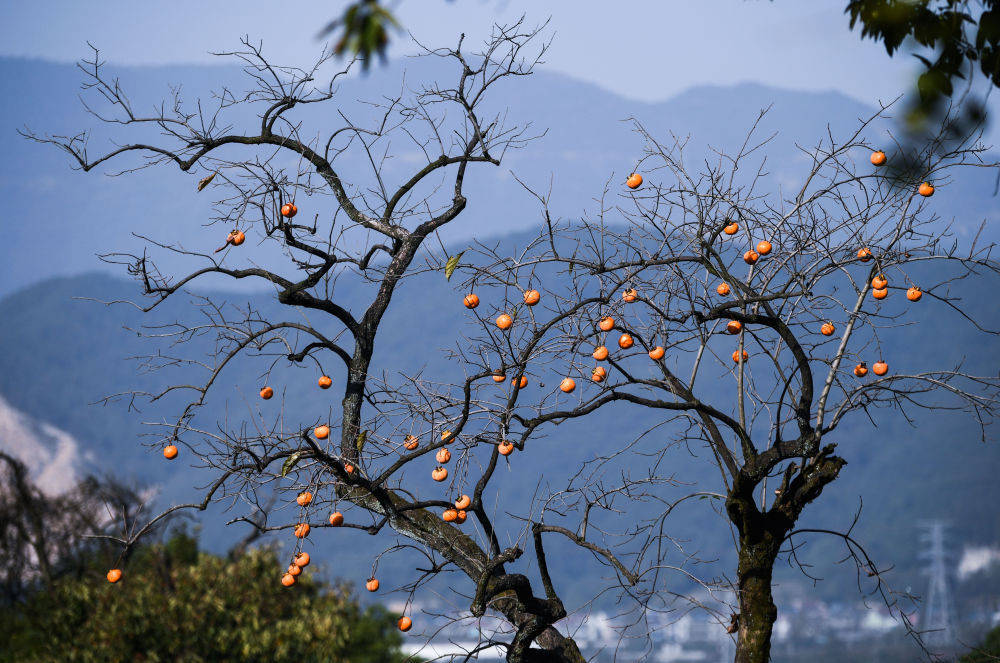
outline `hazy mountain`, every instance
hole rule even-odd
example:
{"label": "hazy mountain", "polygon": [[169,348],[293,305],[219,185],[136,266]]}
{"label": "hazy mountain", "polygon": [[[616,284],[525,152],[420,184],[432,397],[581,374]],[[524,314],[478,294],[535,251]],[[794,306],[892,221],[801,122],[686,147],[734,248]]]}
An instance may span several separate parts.
{"label": "hazy mountain", "polygon": [[0,447],[25,463],[35,482],[46,495],[57,495],[72,487],[82,478],[81,468],[85,470],[93,463],[94,454],[81,448],[79,442],[71,435],[47,422],[33,419],[12,406],[0,395]]}
{"label": "hazy mountain", "polygon": [[[540,190],[547,190],[551,178],[553,214],[573,217],[593,209],[608,179],[621,180],[641,158],[641,141],[625,120],[634,116],[664,143],[689,139],[684,158],[694,168],[713,155],[708,146],[736,150],[762,109],[771,108],[756,132],[761,139],[777,134],[767,149],[767,183],[786,188],[796,186],[809,162],[796,145],[813,145],[826,136],[828,124],[835,136],[844,136],[873,109],[835,92],[806,93],[746,84],[729,87],[696,87],[664,103],[650,104],[627,100],[591,85],[541,70],[533,76],[505,81],[492,92],[490,109],[508,112],[508,123],[531,123],[530,135],[545,134],[524,149],[508,153],[502,166],[472,168],[466,181],[469,204],[460,223],[450,225],[445,236],[458,241],[473,236],[492,236],[536,226],[540,219],[537,203],[511,178],[510,170]],[[140,163],[136,160],[119,160],[102,172],[80,173],[65,153],[21,139],[15,130],[27,126],[39,132],[68,135],[93,127],[89,154],[98,154],[111,136],[120,141],[148,135],[131,127],[106,127],[85,112],[77,96],[82,94],[94,105],[93,92],[80,92],[83,73],[74,66],[0,57],[0,188],[5,205],[0,222],[0,295],[50,276],[105,268],[95,254],[140,249],[132,232],[193,248],[217,247],[230,228],[204,227],[211,214],[213,190],[194,195],[195,182],[203,173],[184,174],[169,166],[117,178],[103,174]],[[247,89],[247,80],[237,67],[112,67],[107,73],[118,77],[137,112],[148,112],[171,94],[171,85],[179,85],[188,109],[199,96],[210,106],[212,90],[228,85],[235,90]],[[340,88],[335,108],[356,119],[372,112],[357,100],[375,100],[398,91],[403,83],[411,89],[432,80],[451,81],[455,70],[442,60],[405,59],[366,77],[347,78]],[[969,168],[960,180],[940,188],[933,205],[946,218],[957,218],[960,232],[970,233],[983,219],[1000,217],[1000,202],[991,195],[996,173]],[[328,109],[304,107],[293,112],[313,132],[337,127]],[[374,184],[365,163],[349,158],[340,165],[348,182],[360,188]],[[396,141],[401,158],[387,169],[389,180],[407,178],[416,150]],[[254,130],[253,113],[237,112],[229,118],[237,132]],[[323,213],[333,211],[326,201],[316,200],[313,205]],[[885,122],[872,131],[873,141],[886,130],[892,126]],[[222,288],[255,288],[254,283],[222,284]],[[162,263],[167,270],[181,259],[167,255]]]}

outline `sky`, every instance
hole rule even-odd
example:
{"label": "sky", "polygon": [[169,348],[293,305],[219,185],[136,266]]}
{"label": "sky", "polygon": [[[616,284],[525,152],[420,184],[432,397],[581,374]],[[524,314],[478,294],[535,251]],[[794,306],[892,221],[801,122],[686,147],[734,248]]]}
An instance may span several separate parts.
{"label": "sky", "polygon": [[[548,20],[554,40],[544,67],[600,86],[628,98],[654,102],[665,100],[697,84],[725,85],[746,81],[799,90],[837,90],[868,104],[893,99],[911,84],[916,61],[906,53],[889,59],[881,45],[860,39],[858,32],[849,30],[844,0],[633,0],[629,3],[571,0],[394,0],[395,11],[404,27],[429,45],[451,45],[462,31],[474,39],[484,36],[494,21],[507,22],[524,14],[530,23]],[[102,0],[98,2],[56,0],[44,2],[9,2],[0,7],[0,54],[71,62],[88,53],[87,41],[98,47],[109,62],[125,65],[208,63],[220,61],[210,52],[236,48],[243,33],[261,41],[273,60],[295,65],[309,64],[323,46],[316,33],[347,4],[346,0],[300,2],[275,0],[136,2],[132,0]],[[414,50],[404,33],[397,36],[394,58]]]}

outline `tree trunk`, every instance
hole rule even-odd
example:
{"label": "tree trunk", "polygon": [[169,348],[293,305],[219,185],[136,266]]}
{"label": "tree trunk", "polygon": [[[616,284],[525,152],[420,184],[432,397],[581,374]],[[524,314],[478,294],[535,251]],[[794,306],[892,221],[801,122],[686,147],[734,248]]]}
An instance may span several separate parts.
{"label": "tree trunk", "polygon": [[776,498],[771,509],[762,513],[753,499],[753,491],[759,483],[759,477],[740,474],[733,485],[726,503],[727,513],[739,532],[738,599],[740,610],[735,663],[767,663],[770,659],[770,641],[777,614],[771,587],[773,569],[780,547],[805,507],[819,496],[825,486],[835,480],[846,461],[834,455],[835,445],[827,445],[807,462],[792,479],[792,470],[787,473],[780,496]]}
{"label": "tree trunk", "polygon": [[770,644],[773,626],[777,618],[777,609],[772,597],[772,571],[780,542],[776,543],[769,534],[765,534],[762,541],[755,543],[742,542],[739,554],[738,577],[739,604],[740,608],[737,645],[735,663],[767,663],[770,659]]}

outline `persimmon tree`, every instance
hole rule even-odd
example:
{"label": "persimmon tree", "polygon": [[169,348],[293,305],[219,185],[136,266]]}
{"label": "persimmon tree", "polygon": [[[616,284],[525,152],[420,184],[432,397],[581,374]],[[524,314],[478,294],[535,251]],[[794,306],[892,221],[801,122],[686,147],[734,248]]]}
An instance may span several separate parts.
{"label": "persimmon tree", "polygon": [[[809,536],[837,537],[857,564],[859,588],[877,594],[920,642],[901,607],[905,596],[888,585],[884,566],[871,558],[851,531],[796,527],[802,513],[845,469],[843,424],[854,419],[875,421],[895,410],[907,418],[914,409],[962,409],[976,418],[985,434],[997,412],[1000,383],[995,372],[979,375],[930,357],[911,358],[892,343],[899,326],[935,316],[994,336],[957,292],[966,278],[996,280],[1000,272],[991,244],[951,239],[950,224],[929,209],[930,178],[944,188],[968,168],[989,167],[976,134],[955,143],[951,125],[915,155],[869,142],[889,112],[884,107],[841,141],[830,135],[814,148],[802,150],[807,162],[793,190],[771,191],[764,158],[771,138],[755,139],[753,130],[738,152],[691,157],[676,137],[664,142],[634,123],[646,147],[635,174],[605,191],[592,217],[556,219],[547,196],[523,184],[542,206],[543,231],[514,256],[481,243],[458,268],[469,290],[500,290],[462,356],[476,377],[493,369],[558,383],[539,400],[517,393],[484,409],[518,454],[528,455],[552,427],[585,417],[630,417],[642,409],[652,421],[637,439],[614,440],[561,490],[540,496],[528,522],[539,550],[545,534],[561,535],[593,551],[615,570],[621,601],[633,601],[638,616],[694,600],[670,590],[692,579],[692,570],[668,559],[675,545],[667,517],[684,500],[706,498],[731,527],[737,565],[732,581],[696,579],[711,592],[733,591],[731,615],[717,614],[736,639],[738,663],[767,662],[777,613],[771,583],[776,560],[785,556],[809,574],[798,547]],[[717,481],[675,500],[657,503],[657,488],[669,479],[669,458],[693,449],[716,468]],[[904,158],[924,164],[919,180],[902,182],[886,171],[886,160]],[[505,332],[491,319],[500,313],[515,321]],[[469,399],[455,392],[453,407],[467,413]],[[618,541],[615,555],[605,541]]]}
{"label": "persimmon tree", "polygon": [[[609,571],[605,586],[587,590],[595,600],[611,594],[635,616],[621,631],[628,638],[653,614],[706,609],[737,637],[739,661],[767,661],[775,615],[770,576],[780,552],[811,533],[794,528],[800,514],[843,469],[834,432],[858,412],[929,405],[928,391],[946,395],[987,421],[996,406],[997,379],[940,367],[909,374],[893,370],[858,381],[849,373],[853,362],[874,361],[888,317],[871,297],[871,280],[885,273],[894,305],[913,265],[940,261],[958,268],[941,283],[920,282],[922,306],[935,299],[965,321],[972,317],[946,296],[947,285],[978,270],[997,275],[988,249],[948,250],[919,197],[892,185],[869,164],[864,124],[849,140],[817,146],[795,194],[768,193],[763,168],[746,165],[766,150],[766,140],[689,170],[678,141],[664,146],[637,125],[649,149],[636,168],[647,180],[636,190],[606,191],[596,215],[577,221],[554,220],[541,194],[544,224],[538,239],[512,253],[482,244],[450,252],[429,238],[463,217],[466,177],[502,163],[506,150],[530,146],[529,128],[504,125],[505,115],[487,100],[500,80],[528,75],[546,50],[538,32],[519,23],[499,28],[477,54],[458,47],[425,51],[454,65],[454,82],[432,84],[375,102],[363,122],[344,112],[309,115],[311,108],[339,106],[330,56],[308,71],[274,66],[249,40],[237,53],[254,88],[242,94],[227,89],[189,113],[178,98],[151,115],[141,115],[96,58],[83,64],[89,87],[109,106],[92,111],[115,130],[140,133],[97,156],[88,154],[88,136],[27,136],[67,151],[85,172],[126,159],[123,171],[164,165],[203,176],[197,188],[217,193],[215,222],[233,230],[218,254],[149,240],[151,252],[175,251],[204,265],[180,277],[162,273],[148,252],[104,256],[127,267],[149,298],[135,305],[149,312],[206,277],[256,280],[273,290],[277,311],[228,306],[203,295],[196,300],[202,321],[155,327],[149,334],[180,350],[198,336],[213,340],[209,358],[186,357],[178,349],[150,354],[148,367],[183,366],[205,375],[127,399],[190,396],[151,447],[180,449],[173,463],[195,463],[214,478],[195,500],[128,527],[114,539],[127,551],[163,516],[220,502],[240,511],[230,522],[322,545],[329,528],[355,528],[390,541],[378,559],[404,551],[422,556],[405,591],[412,597],[446,570],[461,572],[455,590],[469,608],[450,618],[478,620],[482,639],[466,656],[499,646],[511,663],[584,660],[575,640],[557,628],[569,612],[557,580],[561,565],[546,556],[546,541],[577,547]],[[404,280],[443,273],[461,288],[453,303],[469,317],[467,331],[447,358],[463,379],[371,369],[395,350],[375,343]],[[565,453],[556,490],[544,482],[532,496],[500,495],[499,470],[517,465],[552,427],[568,421],[612,414],[612,407],[642,408],[662,417],[644,436],[613,441],[600,455]],[[670,533],[670,514],[700,497],[732,523],[739,564],[734,581],[698,577],[681,540]],[[267,378],[282,364],[315,366],[323,375],[334,361],[346,379],[321,383],[341,396],[339,416],[294,413]],[[270,417],[202,421],[230,366],[266,359],[261,397],[275,406]],[[670,452],[703,444],[718,470],[718,485],[686,488],[667,468]],[[953,167],[982,163],[977,145],[927,150],[926,175],[941,187]],[[897,598],[849,531],[841,538],[891,606]],[[273,266],[241,256],[258,243],[279,247],[284,262]],[[405,173],[389,159],[399,143],[418,150],[421,162]],[[727,612],[688,591],[693,581],[718,599],[735,590],[736,604]],[[772,249],[750,266],[743,253],[765,238]],[[726,397],[703,391],[706,383],[731,385]],[[595,345],[611,349],[595,375]],[[271,507],[297,501],[295,515]],[[721,335],[728,322],[738,322],[737,335]],[[832,337],[819,333],[824,320],[836,327]],[[306,126],[319,115],[334,126]],[[537,576],[515,567],[530,560]],[[257,112],[248,125],[238,108]]]}
{"label": "persimmon tree", "polygon": [[[454,48],[428,49],[424,56],[451,61],[455,77],[449,84],[435,82],[371,104],[363,122],[338,109],[337,80],[344,74],[328,51],[309,71],[270,64],[260,47],[245,39],[241,50],[226,55],[239,59],[253,88],[241,93],[227,88],[189,112],[179,95],[150,114],[139,113],[118,80],[106,75],[98,53],[83,63],[88,108],[96,119],[136,138],[115,135],[112,149],[92,156],[89,133],[61,137],[25,131],[27,138],[65,150],[84,172],[132,158],[117,174],[164,165],[202,176],[197,188],[226,193],[216,200],[217,224],[233,227],[220,251],[198,251],[149,239],[152,251],[170,251],[204,262],[200,268],[180,277],[161,272],[150,253],[104,255],[106,261],[125,265],[150,299],[133,304],[147,312],[208,276],[261,281],[289,311],[285,319],[266,319],[260,310],[230,308],[209,299],[200,300],[201,324],[159,327],[147,333],[180,348],[197,335],[213,334],[215,352],[207,359],[152,353],[147,367],[184,364],[208,373],[201,382],[184,381],[156,393],[126,393],[127,401],[191,394],[175,420],[152,446],[212,472],[215,478],[194,502],[173,506],[146,522],[129,522],[115,539],[127,551],[163,517],[182,509],[204,509],[214,502],[240,501],[250,506],[232,522],[304,538],[312,528],[355,527],[377,536],[388,529],[413,540],[429,561],[412,588],[448,566],[462,571],[476,590],[471,612],[497,611],[516,631],[506,645],[509,660],[583,660],[575,643],[551,626],[567,613],[555,595],[536,596],[524,576],[504,569],[520,555],[518,548],[501,549],[482,499],[498,456],[492,444],[492,462],[474,485],[467,509],[488,537],[485,546],[439,516],[453,502],[439,495],[419,497],[403,471],[455,440],[469,417],[441,421],[436,403],[408,402],[405,385],[388,387],[369,373],[381,323],[402,280],[421,271],[414,262],[438,230],[459,218],[466,206],[465,181],[477,168],[499,166],[507,150],[523,147],[531,138],[526,127],[506,126],[504,112],[489,109],[488,96],[500,80],[528,75],[548,47],[538,30],[519,22],[497,28],[479,52],[469,53],[462,38]],[[197,419],[226,368],[247,356],[267,356],[279,347],[278,359],[293,364],[337,362],[343,364],[340,417],[289,422],[282,416],[250,426],[223,421],[216,430]],[[292,523],[271,519],[266,496],[278,485],[286,504],[306,490],[314,496]],[[287,261],[280,266],[235,266],[242,250],[255,243],[277,243]],[[389,175],[393,147],[399,143],[423,156],[410,173]],[[325,104],[335,125],[312,130],[296,113]],[[342,301],[335,286],[351,281],[367,292],[367,301]],[[334,503],[355,506],[345,522],[326,519]],[[420,436],[419,448],[405,450],[401,430]],[[351,182],[339,166],[353,156],[349,168],[356,180]],[[241,110],[250,108],[258,117],[248,125]],[[363,178],[357,171],[358,162],[370,165]],[[442,423],[453,431],[440,437]]]}

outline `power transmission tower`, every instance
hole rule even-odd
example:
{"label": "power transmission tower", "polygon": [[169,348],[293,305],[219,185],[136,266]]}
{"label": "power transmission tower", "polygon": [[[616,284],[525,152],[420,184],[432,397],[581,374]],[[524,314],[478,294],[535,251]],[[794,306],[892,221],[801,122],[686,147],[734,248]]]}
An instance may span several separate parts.
{"label": "power transmission tower", "polygon": [[954,608],[948,579],[949,573],[948,557],[945,547],[945,524],[940,521],[929,521],[921,524],[922,531],[920,539],[922,544],[926,546],[919,558],[928,562],[924,572],[929,576],[929,584],[922,610],[919,626],[923,641],[932,654],[947,654],[954,651],[957,643]]}

